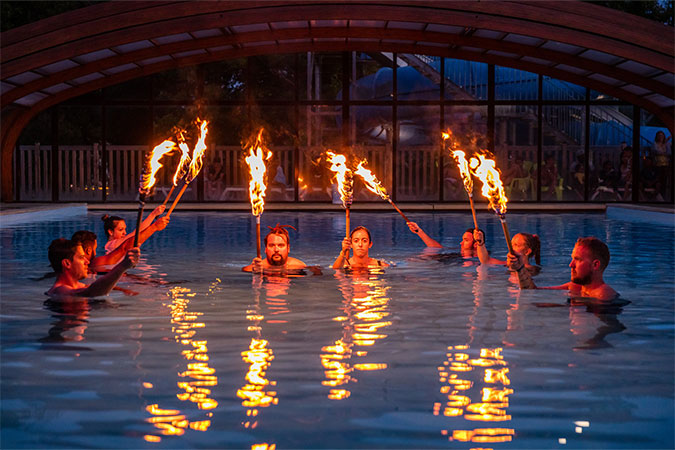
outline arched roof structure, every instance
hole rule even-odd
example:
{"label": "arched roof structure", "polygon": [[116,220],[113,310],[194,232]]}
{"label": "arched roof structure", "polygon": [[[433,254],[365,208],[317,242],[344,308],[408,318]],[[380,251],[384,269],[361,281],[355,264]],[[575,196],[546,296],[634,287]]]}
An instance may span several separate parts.
{"label": "arched roof structure", "polygon": [[543,74],[600,91],[647,109],[673,129],[675,44],[673,27],[582,1],[374,1],[249,0],[245,1],[148,1],[106,2],[55,16],[2,33],[0,41],[3,176],[2,193],[6,200],[13,149],[21,131],[36,113],[63,101],[97,89],[172,68],[255,55],[306,52],[363,51],[423,54],[478,61]]}

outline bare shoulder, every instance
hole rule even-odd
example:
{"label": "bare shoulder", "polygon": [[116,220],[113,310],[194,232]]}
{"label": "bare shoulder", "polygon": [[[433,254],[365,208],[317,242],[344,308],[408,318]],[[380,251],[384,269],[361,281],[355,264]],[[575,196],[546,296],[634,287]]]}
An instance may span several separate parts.
{"label": "bare shoulder", "polygon": [[302,261],[296,258],[292,257],[288,257],[287,261],[286,266],[289,269],[301,269],[306,267],[306,264]]}
{"label": "bare shoulder", "polygon": [[603,301],[616,299],[620,294],[615,290],[608,284],[604,284],[594,291],[592,296],[598,299]]}

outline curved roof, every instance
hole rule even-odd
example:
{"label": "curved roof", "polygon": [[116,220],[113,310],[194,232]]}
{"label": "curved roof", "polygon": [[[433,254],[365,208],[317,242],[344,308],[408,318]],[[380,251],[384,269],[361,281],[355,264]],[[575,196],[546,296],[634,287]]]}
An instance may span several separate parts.
{"label": "curved roof", "polygon": [[543,74],[589,87],[640,106],[658,115],[667,123],[673,117],[675,42],[673,28],[638,17],[588,3],[576,1],[502,1],[498,2],[450,1],[211,1],[171,2],[136,1],[132,2],[108,2],[69,12],[1,33],[2,92],[1,106],[19,105],[39,110],[92,90],[171,68],[258,54],[355,50],[426,54],[486,62]]}

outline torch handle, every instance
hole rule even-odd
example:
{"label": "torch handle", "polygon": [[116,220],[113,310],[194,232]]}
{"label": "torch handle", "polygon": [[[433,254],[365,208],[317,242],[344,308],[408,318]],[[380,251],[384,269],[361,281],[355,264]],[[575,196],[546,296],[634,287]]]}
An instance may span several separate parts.
{"label": "torch handle", "polygon": [[346,238],[349,238],[350,234],[350,209],[348,206],[345,210],[346,228]]}
{"label": "torch handle", "polygon": [[406,222],[410,222],[410,221],[407,217],[395,204],[391,199],[388,199],[389,202],[395,209],[404,219]]}
{"label": "torch handle", "polygon": [[175,207],[185,191],[189,183],[185,183],[174,201],[171,207],[166,215],[167,217],[170,216]]}
{"label": "torch handle", "polygon": [[256,215],[256,239],[257,257],[261,259],[261,238],[260,219],[260,215]]}
{"label": "torch handle", "polygon": [[141,200],[139,202],[139,206],[136,226],[134,240],[134,247],[138,247],[140,230],[141,223],[145,202]]}
{"label": "torch handle", "polygon": [[170,190],[163,203],[162,204],[163,206],[166,205],[166,204],[170,198],[175,188],[175,184],[174,186],[173,184]]}
{"label": "torch handle", "polygon": [[500,218],[504,234],[509,252],[510,253],[514,254],[511,242],[511,239],[507,224],[506,223],[505,218]]}
{"label": "torch handle", "polygon": [[478,230],[477,220],[476,215],[474,203],[472,194],[469,193],[469,197],[472,214],[475,227],[476,230]]}

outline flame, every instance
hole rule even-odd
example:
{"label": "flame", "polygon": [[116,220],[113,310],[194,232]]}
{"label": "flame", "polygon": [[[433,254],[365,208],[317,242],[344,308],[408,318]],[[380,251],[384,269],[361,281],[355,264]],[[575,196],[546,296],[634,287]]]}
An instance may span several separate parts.
{"label": "flame", "polygon": [[264,199],[266,191],[265,178],[266,169],[265,162],[273,155],[268,149],[266,157],[263,154],[264,152],[262,140],[262,134],[264,130],[261,128],[257,136],[255,143],[249,147],[249,154],[245,159],[246,163],[248,164],[251,178],[249,185],[249,194],[253,215],[258,216],[264,211]]}
{"label": "flame", "polygon": [[202,167],[202,159],[207,147],[205,143],[206,136],[208,132],[207,126],[209,121],[201,121],[200,130],[200,136],[193,150],[191,161],[189,167],[189,171],[186,176],[186,183],[190,183],[198,174]]}
{"label": "flame", "polygon": [[469,166],[473,174],[483,182],[482,191],[482,195],[489,200],[489,205],[497,214],[506,214],[508,199],[505,194],[503,185],[500,178],[500,174],[495,165],[495,161],[487,158],[483,155],[478,155],[478,158],[472,157],[469,162]]}
{"label": "flame", "polygon": [[457,163],[459,170],[465,189],[469,195],[472,195],[473,189],[473,182],[469,168],[469,164],[465,157],[465,152],[461,150],[457,150],[450,152]]}
{"label": "flame", "polygon": [[370,191],[374,193],[380,197],[384,200],[389,200],[389,196],[385,188],[381,184],[381,183],[374,175],[370,170],[365,168],[364,165],[368,163],[365,159],[359,163],[355,173],[360,176],[361,176],[366,186]]}
{"label": "flame", "polygon": [[329,150],[330,151],[326,151],[327,161],[331,163],[330,170],[336,173],[335,178],[344,208],[349,208],[352,202],[353,188],[353,175],[351,170],[346,165],[346,157],[340,154],[336,154]]}
{"label": "flame", "polygon": [[184,177],[189,167],[191,160],[189,152],[189,148],[184,140],[184,136],[182,130],[179,133],[179,142],[178,146],[181,151],[181,157],[177,167],[173,178],[173,182],[174,186],[177,186],[179,180]]}
{"label": "flame", "polygon": [[163,165],[159,162],[162,157],[171,152],[176,148],[176,144],[169,140],[165,140],[153,149],[142,172],[139,190],[141,194],[147,194],[156,182],[155,175],[162,166]]}

